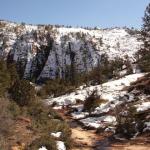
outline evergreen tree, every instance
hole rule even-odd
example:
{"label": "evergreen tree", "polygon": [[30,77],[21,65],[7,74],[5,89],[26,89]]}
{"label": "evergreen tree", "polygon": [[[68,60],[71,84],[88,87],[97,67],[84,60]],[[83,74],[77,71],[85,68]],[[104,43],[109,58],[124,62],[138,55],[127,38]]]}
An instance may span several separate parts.
{"label": "evergreen tree", "polygon": [[22,106],[26,106],[34,103],[36,98],[35,95],[35,90],[33,86],[31,85],[29,81],[25,80],[19,80],[17,81],[16,81],[12,87],[11,86],[10,92],[13,99],[18,105]]}
{"label": "evergreen tree", "polygon": [[7,70],[7,66],[5,61],[1,59],[0,62],[0,96],[4,96],[5,93],[10,86],[10,76]]}
{"label": "evergreen tree", "polygon": [[8,71],[10,75],[11,83],[11,87],[18,79],[19,81],[19,76],[17,72],[16,65],[15,63],[8,63],[7,66]]}
{"label": "evergreen tree", "polygon": [[149,4],[146,9],[145,12],[145,13],[143,20],[144,23],[143,26],[141,33],[142,37],[143,44],[144,43],[141,49],[137,54],[138,58],[138,63],[141,70],[142,71],[150,71],[150,4]]}
{"label": "evergreen tree", "polygon": [[69,45],[70,57],[71,62],[70,69],[70,80],[71,84],[73,84],[74,86],[75,82],[75,75],[76,71],[75,68],[76,70],[75,65],[75,52],[73,52],[71,48],[71,44],[69,41]]}

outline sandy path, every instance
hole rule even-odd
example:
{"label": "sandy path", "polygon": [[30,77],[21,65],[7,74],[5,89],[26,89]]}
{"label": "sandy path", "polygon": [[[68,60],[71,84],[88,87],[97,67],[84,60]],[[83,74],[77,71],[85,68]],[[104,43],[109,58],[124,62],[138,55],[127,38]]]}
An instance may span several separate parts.
{"label": "sandy path", "polygon": [[95,141],[99,140],[98,139],[98,138],[94,132],[94,131],[89,130],[85,130],[79,127],[75,128],[72,128],[72,138],[74,142],[74,148],[71,150],[83,150],[81,149],[86,150],[91,150],[94,145]]}
{"label": "sandy path", "polygon": [[82,128],[77,122],[78,121],[73,120],[70,116],[66,116],[65,113],[65,111],[58,111],[59,114],[67,121],[70,126],[72,133],[71,137],[73,141],[74,145],[73,143],[73,147],[72,150],[90,150],[94,149],[92,148],[95,144],[96,141],[98,141],[99,137],[96,135],[94,130],[87,130]]}
{"label": "sandy path", "polygon": [[150,147],[148,146],[132,145],[128,146],[123,146],[119,145],[121,146],[111,147],[111,149],[109,150],[150,150]]}
{"label": "sandy path", "polygon": [[[73,146],[72,150],[150,150],[150,144],[148,143],[144,145],[144,143],[140,144],[141,143],[137,140],[133,143],[131,144],[130,142],[124,143],[113,143],[106,137],[108,136],[100,135],[96,134],[94,130],[88,130],[84,129],[74,120],[69,116],[63,115],[66,113],[62,112],[59,112],[59,113],[68,123],[69,124],[72,131],[72,136],[71,136],[74,143]],[[149,138],[148,139],[146,138],[150,143]],[[145,141],[143,140],[139,139],[141,140],[139,141]]]}
{"label": "sandy path", "polygon": [[137,143],[131,144],[130,142],[120,144],[118,143],[114,144],[110,143],[110,141],[106,138],[102,136],[98,135],[95,134],[95,131],[91,130],[85,130],[80,127],[75,127],[77,128],[72,128],[72,139],[73,139],[75,143],[73,149],[71,150],[150,150],[150,144],[140,144],[137,140]]}

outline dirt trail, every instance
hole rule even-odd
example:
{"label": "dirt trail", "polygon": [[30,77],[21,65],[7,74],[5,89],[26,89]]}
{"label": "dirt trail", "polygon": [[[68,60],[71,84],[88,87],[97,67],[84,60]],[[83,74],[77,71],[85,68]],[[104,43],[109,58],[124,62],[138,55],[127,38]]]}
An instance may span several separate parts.
{"label": "dirt trail", "polygon": [[91,150],[93,148],[95,141],[99,140],[98,139],[98,138],[94,132],[95,131],[89,131],[88,129],[88,131],[81,128],[82,127],[78,127],[76,128],[72,128],[72,138],[74,141],[74,148],[71,150],[83,150],[81,149],[86,150]]}
{"label": "dirt trail", "polygon": [[83,129],[79,124],[77,127],[73,128],[73,127],[71,128],[72,132],[72,138],[74,142],[74,144],[72,150],[110,150],[111,145],[110,142],[109,137],[108,139],[107,135],[102,135],[102,136],[95,133],[95,130],[89,130]]}
{"label": "dirt trail", "polygon": [[[144,136],[145,140],[141,136],[142,140],[139,138],[139,141],[137,138],[134,142],[134,139],[131,143],[130,141],[124,142],[115,142],[113,143],[107,135],[99,135],[95,133],[95,130],[88,130],[81,128],[83,127],[79,125],[77,121],[73,120],[70,116],[66,116],[64,111],[59,112],[59,113],[68,123],[69,124],[72,131],[72,136],[71,136],[74,142],[72,150],[150,150],[150,144],[149,138],[145,137]],[[149,142],[142,142],[144,141],[149,141]],[[141,140],[141,144],[140,142]]]}
{"label": "dirt trail", "polygon": [[130,142],[124,143],[120,143],[112,144],[108,137],[97,135],[96,135],[94,130],[85,130],[80,127],[75,127],[77,128],[72,128],[72,138],[74,141],[74,146],[72,150],[150,150],[150,144],[148,144],[144,145],[144,143],[140,144],[141,143],[137,143],[131,144]]}
{"label": "dirt trail", "polygon": [[99,150],[100,147],[100,149],[100,150],[104,150],[102,148],[104,146],[104,147],[109,145],[108,141],[106,144],[107,145],[101,145],[103,146],[101,147],[99,146],[100,142],[98,141],[104,141],[106,137],[98,135],[95,132],[95,130],[91,130],[83,129],[81,125],[75,120],[73,120],[70,116],[66,116],[65,113],[66,112],[59,112],[59,113],[68,123],[72,131],[72,137],[71,135],[74,145],[73,143],[73,147],[72,150]]}

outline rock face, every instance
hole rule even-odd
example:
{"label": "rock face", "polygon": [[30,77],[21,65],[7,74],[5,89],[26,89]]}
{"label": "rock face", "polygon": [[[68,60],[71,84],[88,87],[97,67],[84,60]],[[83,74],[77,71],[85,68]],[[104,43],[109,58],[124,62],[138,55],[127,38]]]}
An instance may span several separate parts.
{"label": "rock face", "polygon": [[138,33],[126,28],[99,29],[89,29],[66,27],[61,26],[43,25],[39,25],[35,26],[31,25],[20,24],[4,21],[0,21],[0,55],[9,61],[9,62],[16,61],[21,72],[24,78],[33,78],[37,79],[44,78],[48,78],[63,77],[71,75],[72,69],[70,68],[74,67],[77,72],[86,72],[90,70],[95,67],[97,63],[101,61],[103,54],[107,54],[110,60],[116,57],[126,58],[127,55],[131,61],[135,61],[134,53],[140,48],[141,42],[137,40],[139,36]]}

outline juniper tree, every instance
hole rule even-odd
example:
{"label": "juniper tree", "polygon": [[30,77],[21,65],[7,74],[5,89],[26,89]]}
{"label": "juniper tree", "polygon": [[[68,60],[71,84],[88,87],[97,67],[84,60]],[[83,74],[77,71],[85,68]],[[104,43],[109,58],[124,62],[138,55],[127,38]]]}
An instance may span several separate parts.
{"label": "juniper tree", "polygon": [[138,63],[141,70],[142,71],[150,71],[150,4],[146,7],[145,14],[143,20],[143,25],[141,33],[141,38],[143,42],[142,48],[141,48],[137,54],[138,56]]}
{"label": "juniper tree", "polygon": [[29,81],[25,80],[17,80],[11,88],[10,91],[12,99],[20,106],[28,106],[34,103],[36,99],[35,90],[33,86],[31,85]]}
{"label": "juniper tree", "polygon": [[7,91],[10,86],[10,76],[8,70],[7,72],[7,67],[6,62],[2,59],[0,59],[0,98],[2,95],[3,97],[6,91]]}

